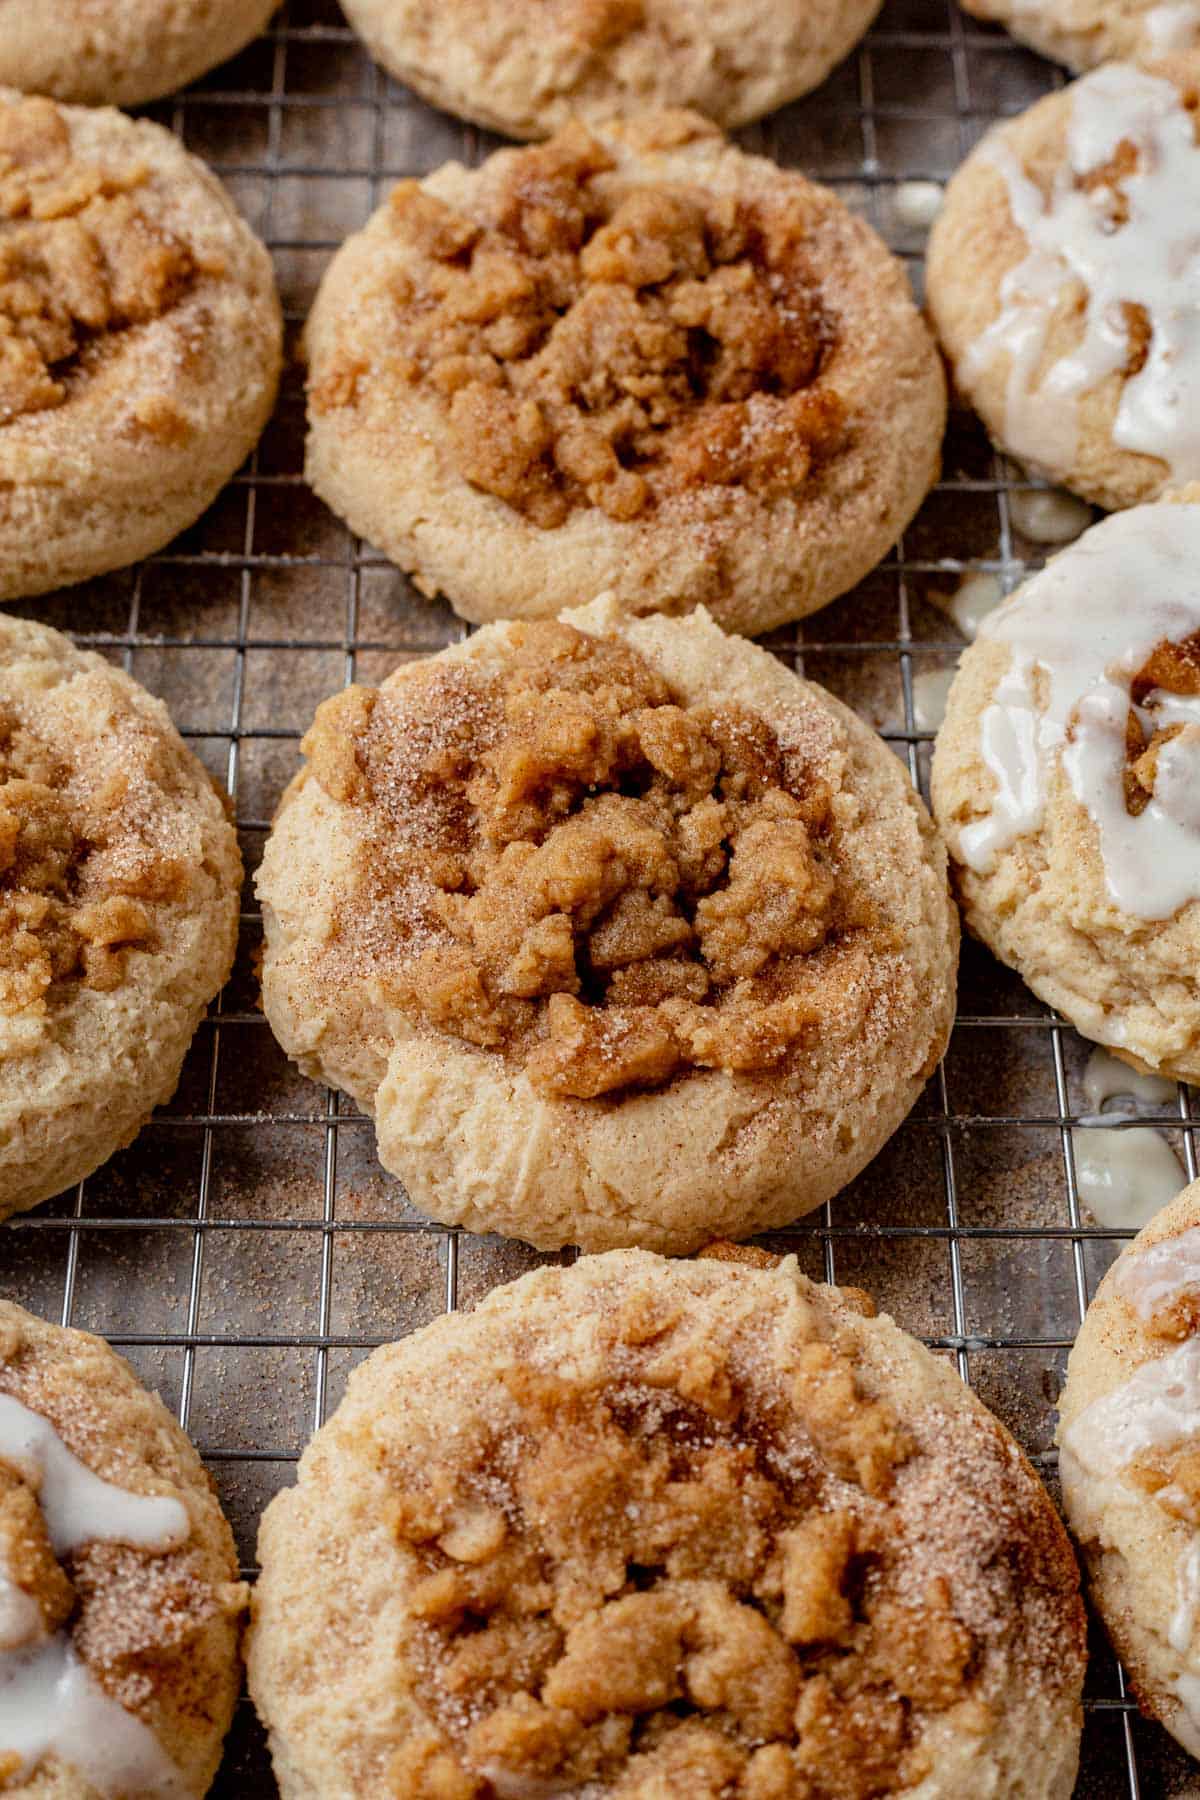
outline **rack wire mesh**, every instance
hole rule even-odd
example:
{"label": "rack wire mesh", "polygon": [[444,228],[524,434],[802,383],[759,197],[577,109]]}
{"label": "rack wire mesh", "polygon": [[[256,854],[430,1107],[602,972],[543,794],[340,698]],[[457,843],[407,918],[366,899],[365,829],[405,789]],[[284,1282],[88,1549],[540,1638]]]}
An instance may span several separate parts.
{"label": "rack wire mesh", "polygon": [[[287,1065],[257,1008],[254,960],[261,929],[248,879],[236,972],[197,1036],[177,1095],[127,1151],[71,1192],[6,1228],[6,1292],[45,1316],[104,1333],[169,1401],[206,1456],[252,1574],[256,1520],[365,1353],[545,1259],[516,1243],[449,1232],[422,1219],[375,1161],[370,1121]],[[982,951],[966,945],[951,1049],[912,1117],[872,1166],[830,1207],[769,1242],[796,1252],[809,1274],[864,1286],[904,1325],[946,1356],[1013,1430],[1054,1488],[1053,1409],[1068,1349],[1089,1296],[1123,1235],[1084,1223],[1071,1150],[1087,1046]],[[141,567],[22,609],[112,657],[165,699],[194,748],[234,794],[248,870],[255,868],[274,805],[317,702],[348,679],[377,680],[397,661],[434,651],[466,629],[330,516],[302,484],[303,399],[295,369],[257,454],[193,531]],[[430,110],[373,66],[331,0],[289,0],[264,38],[192,90],[150,111],[217,169],[273,252],[293,335],[331,253],[400,176],[487,154],[495,141]],[[889,0],[867,42],[813,95],[741,135],[746,144],[829,183],[878,227],[920,284],[923,232],[907,222],[897,188],[910,179],[944,180],[986,127],[1062,82],[1061,71],[960,15],[952,0]],[[894,554],[850,596],[768,641],[781,657],[841,695],[883,733],[927,794],[930,735],[914,719],[914,679],[953,664],[962,644],[936,603],[965,569],[993,572],[1010,588],[1040,555],[1016,530],[1011,503],[1026,479],[994,453],[971,417],[953,417],[943,479]],[[1193,1767],[1128,1701],[1121,1672],[1097,1631],[1089,1677],[1081,1796],[1195,1794]],[[223,1799],[276,1792],[249,1703],[242,1704],[215,1793]],[[1183,1088],[1156,1122],[1195,1177],[1194,1112]]]}

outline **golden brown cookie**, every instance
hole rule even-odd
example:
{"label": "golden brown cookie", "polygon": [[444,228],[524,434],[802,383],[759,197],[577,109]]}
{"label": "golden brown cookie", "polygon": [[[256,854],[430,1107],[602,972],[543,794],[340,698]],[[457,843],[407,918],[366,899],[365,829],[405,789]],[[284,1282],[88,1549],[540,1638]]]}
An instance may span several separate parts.
{"label": "golden brown cookie", "polygon": [[780,1225],[828,1199],[858,1172],[905,1117],[943,1050],[952,1019],[958,936],[941,845],[897,758],[853,713],[754,645],[726,636],[701,612],[681,621],[624,617],[609,598],[554,621],[491,627],[433,658],[399,667],[379,690],[354,687],[324,703],[304,744],[309,761],[283,799],[257,880],[265,918],[264,1004],[275,1035],[306,1072],[347,1090],[375,1116],[380,1158],[431,1216],[552,1246],[687,1248]]}
{"label": "golden brown cookie", "polygon": [[161,547],[201,515],[255,444],[273,405],[281,361],[282,320],[269,258],[215,178],[168,131],[109,110],[91,111],[0,90],[0,601],[42,593],[133,562]]}
{"label": "golden brown cookie", "polygon": [[497,1800],[556,1793],[639,1800],[820,1800],[905,1794],[911,1800],[1068,1800],[1078,1759],[1085,1630],[1074,1558],[1048,1496],[1009,1435],[944,1363],[857,1299],[807,1281],[790,1258],[773,1272],[624,1251],[539,1270],[373,1356],[352,1374],[347,1399],[303,1454],[297,1485],[276,1497],[263,1518],[248,1656],[251,1693],[267,1728],[282,1800],[379,1800],[395,1795]]}
{"label": "golden brown cookie", "polygon": [[262,30],[279,0],[55,0],[52,20],[41,0],[0,0],[0,85],[81,104],[134,106],[176,91],[242,49]]}
{"label": "golden brown cookie", "polygon": [[381,64],[435,105],[514,137],[546,137],[574,118],[595,122],[672,105],[693,107],[727,129],[745,123],[816,87],[868,29],[881,0],[677,0],[442,0],[435,10],[420,0],[348,0],[346,14]]}
{"label": "golden brown cookie", "polygon": [[989,132],[952,179],[930,238],[927,286],[930,309],[958,387],[977,410],[996,444],[1034,470],[1109,509],[1156,498],[1171,486],[1200,478],[1200,260],[1190,222],[1200,204],[1200,55],[1178,55],[1146,67],[1108,64]]}
{"label": "golden brown cookie", "polygon": [[681,611],[703,602],[723,626],[751,634],[810,612],[850,587],[890,549],[936,477],[946,407],[941,366],[902,269],[874,233],[830,192],[739,150],[693,114],[675,113],[594,130],[572,125],[545,147],[499,153],[475,171],[450,163],[422,183],[402,183],[363,231],[345,243],[324,279],[305,333],[310,370],[309,481],[338,514],[413,576],[423,593],[443,593],[467,619],[553,616],[583,595],[611,589],[631,609]]}
{"label": "golden brown cookie", "polygon": [[1060,1408],[1060,1473],[1067,1520],[1083,1551],[1093,1600],[1117,1648],[1143,1710],[1163,1724],[1194,1757],[1200,1754],[1200,1184],[1194,1182],[1161,1211],[1123,1251],[1094,1296],[1070,1357]]}
{"label": "golden brown cookie", "polygon": [[1200,1080],[1200,596],[1200,484],[1174,499],[1130,510],[1095,525],[989,616],[959,665],[935,747],[932,788],[935,815],[947,844],[967,926],[1086,1036],[1137,1066],[1188,1081]]}
{"label": "golden brown cookie", "polygon": [[78,652],[59,632],[0,615],[0,1219],[45,1199],[85,1176],[134,1136],[153,1108],[171,1097],[198,1020],[230,972],[237,940],[241,863],[235,835],[213,781],[177,735],[163,704],[97,655]]}
{"label": "golden brown cookie", "polygon": [[196,1451],[157,1397],[145,1391],[128,1365],[96,1337],[51,1325],[0,1300],[0,1783],[6,1796],[47,1800],[200,1800],[213,1780],[240,1686],[239,1623],[246,1599],[230,1531]]}
{"label": "golden brown cookie", "polygon": [[1004,24],[1018,39],[1079,72],[1108,61],[1155,57],[1171,51],[1200,48],[1200,5],[1194,0],[962,0],[963,10],[979,19]]}

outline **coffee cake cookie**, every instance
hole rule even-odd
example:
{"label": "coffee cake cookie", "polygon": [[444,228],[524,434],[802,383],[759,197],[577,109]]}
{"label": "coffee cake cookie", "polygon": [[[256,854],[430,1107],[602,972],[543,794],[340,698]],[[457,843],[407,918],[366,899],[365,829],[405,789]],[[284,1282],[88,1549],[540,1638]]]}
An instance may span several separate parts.
{"label": "coffee cake cookie", "polygon": [[767,5],[739,0],[518,0],[444,0],[435,10],[417,0],[348,0],[344,11],[380,63],[433,104],[507,135],[523,138],[547,137],[573,119],[602,123],[613,117],[676,105],[692,107],[728,129],[748,122],[816,87],[864,34],[879,8],[880,0],[770,0]]}
{"label": "coffee cake cookie", "polygon": [[809,612],[855,584],[891,547],[936,477],[945,410],[942,368],[899,263],[832,193],[735,148],[696,115],[676,113],[590,131],[573,125],[544,147],[500,152],[475,171],[450,163],[422,183],[405,182],[336,257],[321,287],[305,333],[310,370],[309,481],[347,523],[469,620],[553,616],[580,596],[611,588],[630,609],[680,611],[703,602],[723,626],[752,634]]}
{"label": "coffee cake cookie", "polygon": [[242,49],[262,30],[279,0],[55,0],[52,22],[41,0],[0,0],[0,85],[81,104],[134,106],[176,91]]}
{"label": "coffee cake cookie", "polygon": [[1177,55],[1143,68],[1116,63],[1097,70],[990,132],[953,177],[929,242],[928,302],[959,389],[977,410],[998,446],[1038,472],[1108,509],[1153,499],[1172,485],[1200,478],[1200,260],[1190,223],[1200,205],[1200,146],[1196,138],[1200,91],[1200,56]]}
{"label": "coffee cake cookie", "polygon": [[933,760],[933,800],[969,928],[1084,1034],[1139,1068],[1200,1082],[1200,586],[1200,484],[1175,499],[1131,510],[1094,526],[987,618],[956,672]]}
{"label": "coffee cake cookie", "polygon": [[0,1779],[5,1796],[42,1800],[200,1800],[213,1780],[240,1686],[239,1625],[246,1599],[230,1530],[194,1448],[162,1404],[100,1338],[50,1325],[7,1302],[0,1302]]}
{"label": "coffee cake cookie", "polygon": [[1068,1800],[1077,1764],[1085,1638],[1076,1565],[1050,1500],[1013,1440],[945,1364],[873,1310],[865,1295],[811,1284],[790,1259],[773,1270],[620,1251],[537,1271],[374,1355],[351,1375],[348,1396],[302,1457],[297,1485],[274,1499],[263,1518],[248,1656],[251,1692],[267,1728],[283,1800],[374,1800],[397,1794],[461,1800],[559,1794],[646,1800],[824,1800],[904,1794],[912,1800]]}
{"label": "coffee cake cookie", "polygon": [[80,653],[56,631],[0,615],[0,1218],[44,1200],[85,1176],[134,1136],[153,1108],[171,1096],[202,1011],[230,973],[237,938],[241,866],[236,837],[211,778],[179,738],[162,703],[97,655]]}
{"label": "coffee cake cookie", "polygon": [[221,185],[169,132],[111,111],[87,111],[0,90],[0,601],[42,593],[128,564],[160,548],[199,517],[252,449],[272,408],[281,361],[281,315],[268,253],[240,219]]}
{"label": "coffee cake cookie", "polygon": [[605,598],[558,621],[494,626],[432,658],[399,667],[379,689],[352,687],[323,704],[304,744],[309,763],[284,796],[257,880],[265,919],[264,1009],[281,1044],[306,1072],[348,1091],[375,1117],[380,1158],[431,1216],[552,1246],[692,1248],[714,1234],[743,1237],[811,1210],[851,1179],[902,1121],[941,1054],[951,1025],[958,936],[941,846],[897,759],[847,708],[758,648],[725,635],[701,612],[686,620],[630,619]]}
{"label": "coffee cake cookie", "polygon": [[962,0],[963,10],[976,18],[1002,24],[1024,43],[1080,72],[1111,60],[1155,58],[1171,51],[1200,48],[1200,4],[1193,0],[1081,0]]}
{"label": "coffee cake cookie", "polygon": [[1066,1516],[1083,1552],[1093,1597],[1144,1711],[1161,1722],[1193,1756],[1200,1756],[1200,1183],[1193,1183],[1160,1212],[1124,1251],[1105,1277],[1087,1313],[1072,1352],[1060,1405],[1060,1471]]}

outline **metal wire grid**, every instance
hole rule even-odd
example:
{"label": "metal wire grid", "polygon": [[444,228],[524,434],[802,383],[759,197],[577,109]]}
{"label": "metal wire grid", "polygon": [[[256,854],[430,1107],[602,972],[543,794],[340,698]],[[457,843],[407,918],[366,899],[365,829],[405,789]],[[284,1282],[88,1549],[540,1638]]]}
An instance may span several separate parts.
{"label": "metal wire grid", "polygon": [[[431,1227],[376,1166],[370,1124],[348,1103],[287,1067],[255,1005],[254,956],[261,928],[248,885],[238,966],[195,1041],[178,1095],[130,1149],[70,1193],[7,1227],[8,1292],[44,1315],[104,1332],[164,1395],[204,1450],[251,1572],[256,1518],[366,1352],[543,1260],[522,1246]],[[1052,1409],[1066,1355],[1089,1296],[1122,1236],[1083,1224],[1070,1141],[1086,1047],[983,952],[967,946],[952,1048],[910,1121],[846,1195],[771,1243],[795,1251],[811,1275],[860,1284],[956,1367],[1011,1426],[1053,1487]],[[316,702],[346,680],[376,680],[400,658],[431,652],[465,630],[447,609],[420,601],[397,572],[329,517],[302,484],[302,393],[293,376],[258,453],[194,531],[139,569],[24,608],[117,660],[166,699],[185,734],[235,796],[248,869],[255,867],[272,810]],[[371,64],[330,0],[290,0],[267,35],[232,64],[154,113],[218,169],[274,252],[290,326],[298,326],[328,255],[399,176],[488,153],[494,141],[428,110]],[[877,225],[920,280],[921,239],[895,205],[899,182],[945,178],[994,117],[1019,110],[1062,79],[1049,65],[963,18],[950,0],[890,0],[866,43],[817,94],[743,134],[746,144],[829,182]],[[1016,532],[1009,503],[1022,476],[993,453],[973,420],[955,417],[942,482],[893,556],[851,596],[769,641],[779,655],[838,693],[879,727],[926,793],[930,734],[914,724],[913,681],[921,670],[950,665],[962,646],[931,599],[965,569],[993,571],[1010,588],[1038,555]],[[1098,1633],[1091,1665],[1081,1795],[1181,1795],[1192,1765],[1127,1702],[1120,1670]],[[276,1790],[249,1705],[239,1713],[216,1795],[268,1796]],[[1184,1088],[1161,1123],[1193,1179],[1197,1171],[1192,1102]]]}

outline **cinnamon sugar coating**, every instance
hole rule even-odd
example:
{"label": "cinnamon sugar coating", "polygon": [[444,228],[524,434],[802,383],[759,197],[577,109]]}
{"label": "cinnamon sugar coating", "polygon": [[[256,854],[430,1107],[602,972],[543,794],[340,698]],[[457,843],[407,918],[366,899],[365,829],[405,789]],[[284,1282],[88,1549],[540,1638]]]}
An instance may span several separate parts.
{"label": "cinnamon sugar coating", "polygon": [[[187,1510],[188,1537],[174,1550],[148,1550],[94,1539],[55,1559],[31,1469],[0,1462],[0,1568],[18,1592],[35,1601],[39,1623],[25,1636],[0,1643],[0,1657],[61,1633],[105,1695],[125,1708],[154,1733],[179,1775],[179,1794],[204,1796],[216,1771],[240,1686],[239,1634],[247,1593],[240,1579],[232,1535],[196,1451],[157,1397],[143,1387],[127,1364],[96,1336],[51,1325],[8,1302],[0,1302],[0,1392],[43,1417],[88,1470],[132,1494],[171,1496]],[[8,1800],[91,1800],[97,1791],[80,1770],[53,1751],[32,1766],[7,1752],[0,1729],[0,1789]]]}
{"label": "cinnamon sugar coating", "polygon": [[376,691],[354,686],[323,704],[303,745],[309,762],[283,799],[258,880],[265,914],[264,1007],[286,1050],[376,1113],[381,1157],[428,1211],[547,1243],[639,1241],[678,1248],[784,1221],[843,1183],[902,1117],[940,1053],[950,1018],[957,937],[939,846],[891,753],[829,697],[705,619],[632,621],[605,599],[559,621],[497,627],[422,663],[402,666]]}
{"label": "cinnamon sugar coating", "polygon": [[234,833],[212,781],[179,739],[160,703],[98,657],[77,652],[59,633],[22,621],[0,619],[0,1118],[5,1126],[0,1166],[0,1216],[34,1204],[88,1173],[135,1133],[153,1106],[169,1097],[200,1014],[229,971],[236,939],[240,862]]}
{"label": "cinnamon sugar coating", "polygon": [[752,632],[820,606],[877,562],[920,502],[935,471],[945,408],[941,366],[897,264],[828,191],[735,149],[693,113],[592,127],[571,122],[544,146],[500,152],[474,172],[451,163],[422,182],[404,181],[330,266],[305,331],[310,368],[308,478],[335,510],[469,619],[552,616],[584,589],[611,588],[638,610],[708,604],[725,624]]}
{"label": "cinnamon sugar coating", "polygon": [[[1000,1426],[911,1339],[804,1280],[791,1263],[772,1271],[614,1253],[498,1289],[471,1318],[446,1321],[378,1354],[354,1376],[346,1403],[304,1456],[298,1488],[276,1499],[264,1517],[250,1657],[251,1690],[268,1726],[283,1794],[451,1796],[471,1800],[556,1792],[624,1800],[869,1800],[888,1794],[1068,1795],[1076,1760],[1084,1630],[1073,1561],[1048,1499]],[[325,1687],[299,1636],[333,1638],[331,1665],[355,1633],[374,1561],[394,1593],[385,1645],[376,1639],[360,1665],[366,1695],[384,1681],[394,1697],[386,1725],[351,1724],[339,1675]],[[1036,1713],[1042,1768],[1034,1778],[1011,1761],[1024,1713]]]}

